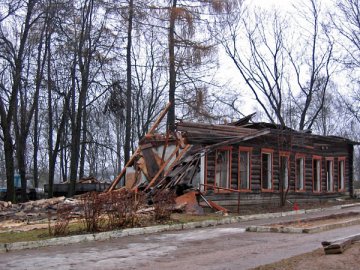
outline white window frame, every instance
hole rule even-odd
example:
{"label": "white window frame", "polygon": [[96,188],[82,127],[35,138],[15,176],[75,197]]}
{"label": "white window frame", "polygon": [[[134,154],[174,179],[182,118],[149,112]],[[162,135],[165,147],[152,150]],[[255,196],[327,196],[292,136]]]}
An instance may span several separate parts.
{"label": "white window frame", "polygon": [[334,159],[332,158],[326,158],[326,188],[327,192],[333,192],[334,190]]}
{"label": "white window frame", "polygon": [[[296,155],[295,160],[295,165],[296,169],[295,173],[296,183],[296,190],[299,191],[304,191],[305,189],[305,156],[301,155]],[[298,160],[300,160],[300,162],[298,165]],[[299,171],[299,175],[298,173]]]}
{"label": "white window frame", "polygon": [[[262,150],[261,153],[261,189],[264,190],[272,190],[273,188],[272,177],[273,179],[273,166],[272,168],[273,162],[273,151],[271,150]],[[263,155],[265,155],[267,156],[266,160],[267,172],[266,176],[264,176],[264,172],[263,170],[264,166],[263,161]],[[267,184],[267,188],[264,188],[264,180],[266,180]]]}

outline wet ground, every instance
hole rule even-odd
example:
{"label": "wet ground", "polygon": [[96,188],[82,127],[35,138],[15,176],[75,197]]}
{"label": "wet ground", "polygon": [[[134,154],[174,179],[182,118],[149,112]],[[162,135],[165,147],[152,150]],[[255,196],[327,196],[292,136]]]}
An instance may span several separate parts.
{"label": "wet ground", "polygon": [[[279,222],[304,217],[304,214],[297,217],[287,217],[268,220],[260,220],[228,225],[190,230],[129,237],[108,241],[77,244],[67,246],[42,248],[34,250],[27,250],[0,254],[0,269],[22,270],[27,269],[87,269],[173,269],[246,269],[274,262],[297,255],[315,250],[321,247],[321,241],[328,240],[354,234],[360,233],[360,225],[336,229],[314,234],[251,233],[245,231],[246,226],[251,225]],[[324,212],[311,214],[305,216],[316,216],[356,211],[360,211],[360,207],[353,207],[348,209],[338,210],[331,210]]]}

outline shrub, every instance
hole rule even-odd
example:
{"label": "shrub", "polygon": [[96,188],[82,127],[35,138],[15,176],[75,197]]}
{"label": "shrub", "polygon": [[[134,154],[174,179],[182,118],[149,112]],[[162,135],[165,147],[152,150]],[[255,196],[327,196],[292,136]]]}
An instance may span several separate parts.
{"label": "shrub", "polygon": [[174,192],[170,190],[161,190],[163,191],[158,191],[153,197],[153,199],[155,215],[154,217],[156,221],[164,221],[169,220],[175,203],[175,197],[176,197]]}
{"label": "shrub", "polygon": [[59,204],[56,213],[56,219],[55,224],[51,227],[51,222],[52,216],[50,212],[48,214],[48,225],[49,233],[50,235],[59,236],[64,236],[68,234],[69,232],[69,224],[71,217],[71,213],[73,209],[72,205],[65,204],[61,204],[60,206]]}

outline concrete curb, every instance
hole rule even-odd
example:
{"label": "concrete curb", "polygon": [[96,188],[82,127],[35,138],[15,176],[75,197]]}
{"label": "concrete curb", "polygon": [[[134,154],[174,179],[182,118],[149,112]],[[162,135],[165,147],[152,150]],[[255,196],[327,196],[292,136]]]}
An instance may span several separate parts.
{"label": "concrete curb", "polygon": [[[98,233],[94,234],[87,234],[63,237],[47,239],[45,240],[22,242],[6,243],[0,243],[0,251],[1,253],[19,250],[28,249],[51,246],[64,245],[84,242],[97,241],[101,241],[129,236],[157,233],[167,231],[174,231],[209,227],[213,226],[237,223],[243,221],[247,221],[271,218],[275,218],[300,214],[319,212],[330,209],[340,209],[358,206],[360,205],[360,203],[355,203],[353,204],[343,205],[327,208],[323,208],[304,210],[283,212],[260,214],[241,216],[226,217],[218,220],[207,220],[195,222],[190,222],[182,224],[162,225],[153,226],[138,228],[132,228]],[[249,231],[266,232],[274,231],[274,228],[266,228],[266,226],[250,226],[246,229]],[[284,227],[282,232],[295,233],[300,233],[296,230],[293,230],[288,227]],[[317,227],[301,233],[307,233],[318,232],[319,228]],[[353,224],[346,223],[345,227]],[[310,229],[301,229],[305,231]],[[328,230],[332,228],[327,228]]]}
{"label": "concrete curb", "polygon": [[316,233],[328,230],[359,224],[360,223],[360,219],[359,218],[346,221],[329,224],[325,224],[323,225],[306,228],[286,227],[288,226],[280,227],[274,227],[263,225],[254,226],[250,226],[246,228],[246,231],[251,232],[266,232],[287,233],[295,233],[299,234],[304,233]]}

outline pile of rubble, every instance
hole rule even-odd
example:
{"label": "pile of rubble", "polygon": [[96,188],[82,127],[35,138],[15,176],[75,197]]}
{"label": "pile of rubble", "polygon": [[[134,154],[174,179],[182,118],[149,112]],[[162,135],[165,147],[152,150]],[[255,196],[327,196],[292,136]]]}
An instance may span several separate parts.
{"label": "pile of rubble", "polygon": [[13,204],[10,202],[0,201],[0,222],[11,220],[15,222],[25,222],[29,223],[43,220],[48,219],[49,214],[55,216],[59,205],[64,204],[70,204],[75,205],[79,203],[79,200],[75,199],[71,199],[63,197],[57,197],[55,198],[47,199],[43,199],[35,201],[31,201],[23,203]]}

